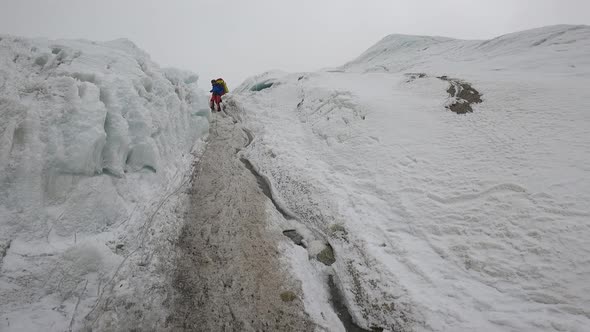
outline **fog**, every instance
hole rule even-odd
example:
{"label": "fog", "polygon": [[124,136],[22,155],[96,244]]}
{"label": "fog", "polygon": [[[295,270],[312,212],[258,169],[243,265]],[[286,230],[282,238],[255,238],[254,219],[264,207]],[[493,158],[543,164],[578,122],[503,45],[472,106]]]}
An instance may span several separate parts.
{"label": "fog", "polygon": [[238,1],[234,0],[212,1],[179,0],[171,1],[137,0],[53,0],[0,0],[0,33],[32,37],[65,38],[80,38],[103,41],[124,37],[132,40],[163,66],[172,66],[191,70],[200,74],[204,85],[213,77],[224,77],[231,88],[247,77],[271,69],[280,69],[288,71],[308,71],[331,66],[337,66],[353,59],[384,36],[393,33],[445,36],[466,39],[488,39],[507,33],[553,24],[590,24],[590,0],[496,0],[492,1],[456,0],[415,0],[411,1],[379,0],[352,1],[348,0],[313,0],[280,1],[274,0]]}

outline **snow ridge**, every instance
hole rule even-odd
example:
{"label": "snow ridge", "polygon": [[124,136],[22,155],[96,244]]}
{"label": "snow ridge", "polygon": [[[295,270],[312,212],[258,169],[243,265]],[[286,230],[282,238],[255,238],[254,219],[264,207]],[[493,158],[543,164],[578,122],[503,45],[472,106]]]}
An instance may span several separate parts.
{"label": "snow ridge", "polygon": [[[577,73],[589,74],[590,70],[590,61],[587,56],[590,52],[590,26],[580,25],[557,25],[508,34],[487,41],[471,40],[461,40],[443,37],[416,36],[395,34],[387,36],[366,51],[356,59],[344,65],[342,69],[357,71],[378,72],[423,71],[460,69],[460,64],[465,62],[488,66],[500,70],[504,66],[509,65],[510,70],[541,70],[555,72],[571,71],[575,69]],[[439,66],[433,66],[435,61]]]}

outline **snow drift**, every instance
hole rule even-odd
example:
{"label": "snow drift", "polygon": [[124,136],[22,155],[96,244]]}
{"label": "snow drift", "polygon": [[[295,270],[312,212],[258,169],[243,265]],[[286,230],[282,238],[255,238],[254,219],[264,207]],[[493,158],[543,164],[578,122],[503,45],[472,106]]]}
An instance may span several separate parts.
{"label": "snow drift", "polygon": [[197,90],[197,75],[174,69],[161,69],[141,50],[131,42],[124,39],[101,43],[78,40],[31,40],[10,36],[0,36],[0,318],[2,330],[65,330],[78,327],[84,317],[117,279],[117,273],[125,274],[140,246],[143,253],[150,252],[149,236],[156,242],[163,235],[154,233],[154,217],[148,218],[164,197],[182,183],[193,158],[191,153],[208,131],[208,110],[198,108],[205,104],[204,93]]}
{"label": "snow drift", "polygon": [[[282,74],[274,71],[246,80],[233,100],[238,106],[235,116],[242,119],[255,138],[242,154],[270,184],[274,198],[297,218],[284,222],[304,236],[303,243],[309,243],[318,237],[328,240],[335,252],[336,261],[329,269],[315,263],[309,250],[286,241],[285,251],[294,273],[301,279],[306,309],[318,325],[337,332],[344,329],[330,304],[326,280],[332,275],[356,324],[368,331],[375,326],[391,331],[585,331],[590,324],[590,291],[587,280],[590,273],[589,219],[590,181],[590,120],[588,90],[590,83],[590,26],[554,26],[511,34],[487,41],[463,41],[450,38],[390,35],[355,60],[339,68],[312,73]],[[463,82],[469,83],[482,94],[481,103],[473,104],[473,113],[458,115],[446,109]],[[273,86],[253,93],[251,87],[268,81]]]}

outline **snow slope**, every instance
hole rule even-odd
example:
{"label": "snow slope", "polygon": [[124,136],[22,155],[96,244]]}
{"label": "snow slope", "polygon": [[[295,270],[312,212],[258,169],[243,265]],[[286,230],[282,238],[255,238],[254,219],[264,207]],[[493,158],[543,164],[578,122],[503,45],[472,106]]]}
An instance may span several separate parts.
{"label": "snow slope", "polygon": [[[197,75],[179,70],[159,68],[145,53],[127,39],[101,43],[78,40],[33,40],[1,35],[0,43],[0,331],[61,331],[80,328],[85,318],[90,318],[91,326],[106,328],[107,321],[124,328],[124,312],[136,309],[132,301],[144,302],[144,313],[150,310],[145,303],[158,307],[161,298],[150,290],[164,276],[156,270],[160,256],[154,253],[156,247],[165,256],[167,246],[165,237],[173,236],[182,220],[178,207],[182,200],[178,190],[185,181],[196,152],[208,131],[208,113],[204,93],[197,90]],[[142,295],[150,300],[141,301]]]}
{"label": "snow slope", "polygon": [[504,35],[490,40],[482,41],[467,41],[441,37],[397,35],[389,35],[354,60],[341,67],[349,71],[376,72],[406,72],[418,69],[433,72],[440,71],[444,72],[465,73],[500,71],[524,71],[561,74],[587,75],[590,61],[587,55],[590,49],[590,29],[586,26],[557,25]]}
{"label": "snow slope", "polygon": [[[311,259],[310,249],[292,244],[283,249],[294,272],[303,283],[305,308],[317,324],[330,331],[344,331],[330,306],[326,276],[333,275],[356,324],[365,329],[379,327],[392,331],[586,331],[590,323],[590,244],[590,208],[590,103],[587,98],[590,84],[590,26],[553,26],[503,36],[489,41],[465,41],[434,37],[389,35],[358,58],[340,68],[313,73],[283,74],[272,71],[246,81],[230,102],[238,106],[229,112],[253,133],[254,141],[241,153],[271,185],[275,201],[294,218],[286,221],[310,243],[315,236],[326,239],[334,249],[337,261],[327,269]],[[483,102],[473,106],[475,112],[460,116],[447,110],[449,82],[437,77],[442,76],[467,81],[483,95]],[[265,82],[274,84],[258,92],[250,91],[254,85]]]}

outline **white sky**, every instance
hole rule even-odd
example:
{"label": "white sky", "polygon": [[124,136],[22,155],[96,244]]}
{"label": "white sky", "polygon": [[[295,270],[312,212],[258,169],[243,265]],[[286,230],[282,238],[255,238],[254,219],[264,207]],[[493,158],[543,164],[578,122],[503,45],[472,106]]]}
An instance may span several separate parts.
{"label": "white sky", "polygon": [[553,24],[590,24],[590,0],[315,0],[159,0],[0,0],[0,33],[32,37],[67,38],[83,38],[93,40],[109,40],[122,37],[129,38],[150,54],[154,60],[164,66],[172,66],[191,70],[201,75],[200,84],[206,86],[212,77],[224,77],[231,89],[247,77],[271,69],[282,69],[288,71],[308,71],[330,66],[337,66],[353,59],[387,34],[395,33],[444,36],[468,39],[487,39],[506,33]]}

